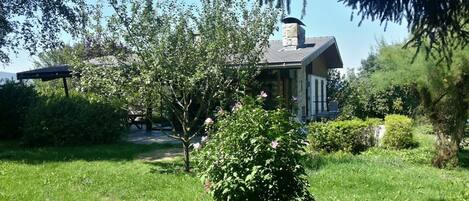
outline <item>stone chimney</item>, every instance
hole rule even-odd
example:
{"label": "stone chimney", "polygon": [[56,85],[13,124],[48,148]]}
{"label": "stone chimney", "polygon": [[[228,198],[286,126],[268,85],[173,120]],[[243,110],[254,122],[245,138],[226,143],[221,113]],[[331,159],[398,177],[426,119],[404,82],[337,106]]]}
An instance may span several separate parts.
{"label": "stone chimney", "polygon": [[283,25],[283,46],[287,49],[297,49],[303,47],[305,43],[305,31],[303,27],[301,27],[305,24],[299,20],[299,19],[291,17],[290,17],[282,19]]}

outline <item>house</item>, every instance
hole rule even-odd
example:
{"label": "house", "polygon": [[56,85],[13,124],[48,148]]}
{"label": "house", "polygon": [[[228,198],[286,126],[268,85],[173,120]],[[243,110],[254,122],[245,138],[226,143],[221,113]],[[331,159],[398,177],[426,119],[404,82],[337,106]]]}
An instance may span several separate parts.
{"label": "house", "polygon": [[305,121],[315,119],[328,110],[327,95],[326,85],[327,81],[328,69],[335,68],[343,68],[343,63],[337,45],[335,38],[331,36],[321,37],[305,37],[304,23],[295,18],[285,18],[283,21],[283,40],[271,40],[270,45],[265,54],[263,62],[264,66],[259,78],[262,84],[262,88],[272,97],[281,97],[288,102],[296,102],[296,106],[294,112],[298,119]]}

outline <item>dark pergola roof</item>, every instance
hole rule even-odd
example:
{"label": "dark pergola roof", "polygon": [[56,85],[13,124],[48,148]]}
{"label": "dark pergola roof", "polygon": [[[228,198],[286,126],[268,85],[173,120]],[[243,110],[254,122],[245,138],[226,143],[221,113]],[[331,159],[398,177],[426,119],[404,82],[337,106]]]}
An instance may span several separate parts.
{"label": "dark pergola roof", "polygon": [[17,79],[21,81],[25,79],[40,79],[43,81],[47,81],[55,79],[62,78],[65,92],[65,94],[67,97],[69,96],[67,82],[66,83],[66,78],[72,76],[72,72],[69,67],[69,65],[63,64],[59,64],[61,65],[56,65],[48,67],[37,69],[26,71],[21,72],[17,73]]}
{"label": "dark pergola roof", "polygon": [[59,64],[61,65],[56,65],[48,67],[37,69],[26,71],[21,72],[17,73],[17,78],[18,80],[29,79],[40,79],[44,81],[52,80],[55,79],[60,78],[71,77],[72,76],[72,72],[69,67],[69,65],[63,64]]}

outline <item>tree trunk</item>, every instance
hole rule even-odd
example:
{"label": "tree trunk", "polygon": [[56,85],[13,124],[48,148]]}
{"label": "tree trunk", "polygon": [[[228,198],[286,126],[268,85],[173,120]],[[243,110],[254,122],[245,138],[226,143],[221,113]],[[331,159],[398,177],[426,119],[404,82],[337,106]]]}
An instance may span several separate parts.
{"label": "tree trunk", "polygon": [[150,107],[149,106],[146,110],[146,118],[145,116],[146,122],[146,131],[152,131],[152,119],[151,121],[152,115],[152,108]]}
{"label": "tree trunk", "polygon": [[[459,134],[453,133],[453,135],[449,135],[449,130],[444,128],[450,125],[438,124],[440,125],[434,125],[434,129],[437,140],[436,144],[437,150],[437,154],[433,160],[433,165],[439,168],[452,167],[456,167],[458,164],[458,159],[459,145],[461,140],[455,136],[462,136]],[[458,132],[457,129],[452,132]]]}
{"label": "tree trunk", "polygon": [[468,116],[469,104],[466,102],[467,94],[465,94],[463,82],[460,82],[453,87],[446,89],[449,93],[437,103],[432,103],[433,107],[428,107],[430,121],[432,122],[437,140],[436,144],[437,150],[437,154],[433,160],[433,165],[440,168],[449,167],[454,167],[458,165],[458,154],[460,147],[459,147],[462,140],[464,138],[465,126]]}
{"label": "tree trunk", "polygon": [[190,142],[183,142],[184,156],[184,170],[187,172],[191,171],[190,170],[190,159],[189,154],[190,154],[189,150]]}

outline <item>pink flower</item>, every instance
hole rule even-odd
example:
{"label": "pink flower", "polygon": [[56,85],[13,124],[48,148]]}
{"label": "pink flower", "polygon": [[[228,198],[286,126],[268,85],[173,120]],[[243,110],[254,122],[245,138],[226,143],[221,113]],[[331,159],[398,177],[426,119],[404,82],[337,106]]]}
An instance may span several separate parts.
{"label": "pink flower", "polygon": [[210,125],[214,123],[214,122],[209,116],[204,122],[205,125]]}
{"label": "pink flower", "polygon": [[201,144],[199,143],[194,143],[196,144],[192,144],[195,150],[197,150],[201,148]]}
{"label": "pink flower", "polygon": [[275,149],[277,148],[279,144],[277,140],[275,140],[271,142],[271,146],[274,150]]}
{"label": "pink flower", "polygon": [[262,98],[267,98],[268,96],[266,92],[265,91],[261,91],[260,95],[258,95]]}

